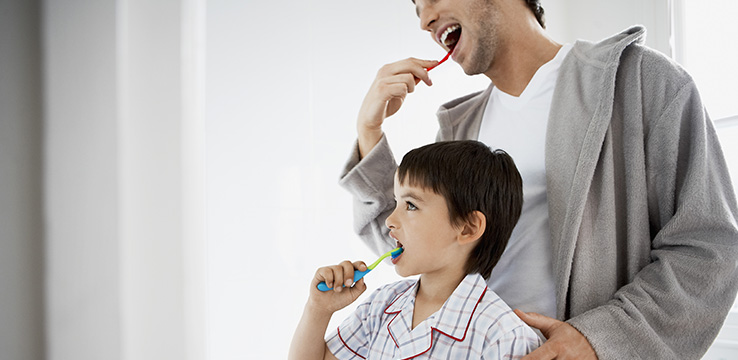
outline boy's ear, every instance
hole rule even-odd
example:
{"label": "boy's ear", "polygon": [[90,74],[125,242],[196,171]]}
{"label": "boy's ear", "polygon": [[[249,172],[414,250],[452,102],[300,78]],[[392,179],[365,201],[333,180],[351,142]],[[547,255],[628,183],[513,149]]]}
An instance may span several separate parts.
{"label": "boy's ear", "polygon": [[459,237],[459,243],[463,245],[466,244],[472,243],[480,239],[484,232],[486,228],[486,218],[484,214],[479,211],[474,211],[465,222],[461,230]]}

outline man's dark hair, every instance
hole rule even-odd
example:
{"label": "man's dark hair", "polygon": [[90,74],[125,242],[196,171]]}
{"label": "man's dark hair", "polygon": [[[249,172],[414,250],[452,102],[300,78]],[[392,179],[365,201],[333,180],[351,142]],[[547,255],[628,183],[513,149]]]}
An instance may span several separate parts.
{"label": "man's dark hair", "polygon": [[[540,0],[525,0],[527,7],[532,11],[535,16],[537,21],[541,26],[544,30],[546,27],[545,25],[544,10],[541,4],[540,5]],[[412,0],[413,4],[415,4],[415,0]]]}
{"label": "man's dark hair", "polygon": [[412,150],[405,155],[398,169],[398,182],[429,189],[445,198],[449,213],[451,223],[458,226],[469,220],[475,211],[479,211],[486,217],[486,227],[483,234],[472,251],[466,263],[466,273],[479,272],[486,280],[502,255],[513,230],[520,216],[523,202],[522,179],[512,158],[502,150],[492,150],[481,142],[470,140],[437,142]]}
{"label": "man's dark hair", "polygon": [[544,10],[540,3],[540,0],[525,0],[526,4],[533,13],[535,16],[537,21],[541,26],[541,27],[545,29],[546,27],[545,25]]}

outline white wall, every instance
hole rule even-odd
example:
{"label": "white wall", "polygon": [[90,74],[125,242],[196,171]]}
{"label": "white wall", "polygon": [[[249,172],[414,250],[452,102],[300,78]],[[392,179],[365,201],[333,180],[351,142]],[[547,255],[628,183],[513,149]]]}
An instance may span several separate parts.
{"label": "white wall", "polygon": [[660,51],[670,57],[673,53],[671,42],[671,25],[670,4],[673,0],[623,0],[617,1],[593,0],[541,0],[547,15],[548,29],[554,38],[562,42],[572,42],[577,39],[583,39],[594,41],[607,37],[635,24],[644,25],[647,29],[646,45]]}
{"label": "white wall", "polygon": [[41,58],[39,2],[32,1],[0,0],[0,360],[39,360],[44,358],[43,317],[43,235],[41,178],[42,174],[41,156],[42,138],[40,62]]}
{"label": "white wall", "polygon": [[[353,233],[350,195],[336,184],[355,137],[355,118],[363,97],[380,65],[408,57],[439,59],[445,54],[420,27],[411,1],[387,0],[363,1],[328,0],[312,2],[294,0],[273,2],[232,0],[212,0],[207,3],[206,109],[207,157],[208,320],[210,359],[284,358],[295,326],[307,296],[309,282],[316,268],[346,259],[372,261],[376,258]],[[400,113],[388,120],[385,130],[398,158],[410,149],[433,141],[437,127],[435,111],[441,103],[469,92],[485,88],[489,81],[484,77],[467,77],[455,63],[449,61],[431,72],[434,87],[419,86],[407,99]],[[614,2],[575,0],[544,1],[552,35],[564,43],[580,38],[599,40],[638,22],[649,25],[651,33],[660,33],[654,6],[644,6],[640,0]],[[390,267],[381,266],[366,278],[369,289],[398,278]],[[607,14],[594,20],[590,14],[599,5]],[[332,327],[352,308],[334,316]]]}
{"label": "white wall", "polygon": [[[440,59],[445,53],[431,43],[429,36],[420,32],[411,1],[388,0],[360,2],[338,0],[262,2],[220,0],[207,2],[207,96],[206,100],[209,273],[209,359],[285,358],[291,336],[307,295],[309,280],[317,267],[349,258],[373,261],[374,257],[352,232],[350,196],[336,184],[355,137],[355,117],[363,97],[378,68],[384,63],[412,56]],[[399,156],[411,148],[434,140],[436,105],[447,99],[484,86],[485,80],[459,76],[459,69],[450,62],[433,71],[433,88],[420,87],[406,102],[404,110],[387,127]],[[388,267],[380,268],[366,278],[370,287],[397,278]]]}

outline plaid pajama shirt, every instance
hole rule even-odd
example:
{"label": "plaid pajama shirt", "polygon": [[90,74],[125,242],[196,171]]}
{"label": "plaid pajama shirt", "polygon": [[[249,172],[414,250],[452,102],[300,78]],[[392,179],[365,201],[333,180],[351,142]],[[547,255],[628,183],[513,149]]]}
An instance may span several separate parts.
{"label": "plaid pajama shirt", "polygon": [[417,280],[405,280],[387,285],[377,290],[325,340],[331,352],[339,359],[518,359],[540,346],[541,340],[534,331],[519,319],[497,294],[487,288],[485,280],[478,274],[471,274],[466,276],[442,307],[414,329],[411,328],[416,293],[418,284]]}

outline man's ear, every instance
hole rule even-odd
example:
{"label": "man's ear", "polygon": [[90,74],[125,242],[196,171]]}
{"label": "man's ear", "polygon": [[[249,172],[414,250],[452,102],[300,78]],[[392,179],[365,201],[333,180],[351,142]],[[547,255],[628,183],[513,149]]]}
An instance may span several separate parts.
{"label": "man's ear", "polygon": [[486,218],[484,214],[479,211],[474,211],[466,220],[463,225],[458,240],[461,245],[472,243],[480,239],[484,232],[486,228]]}

